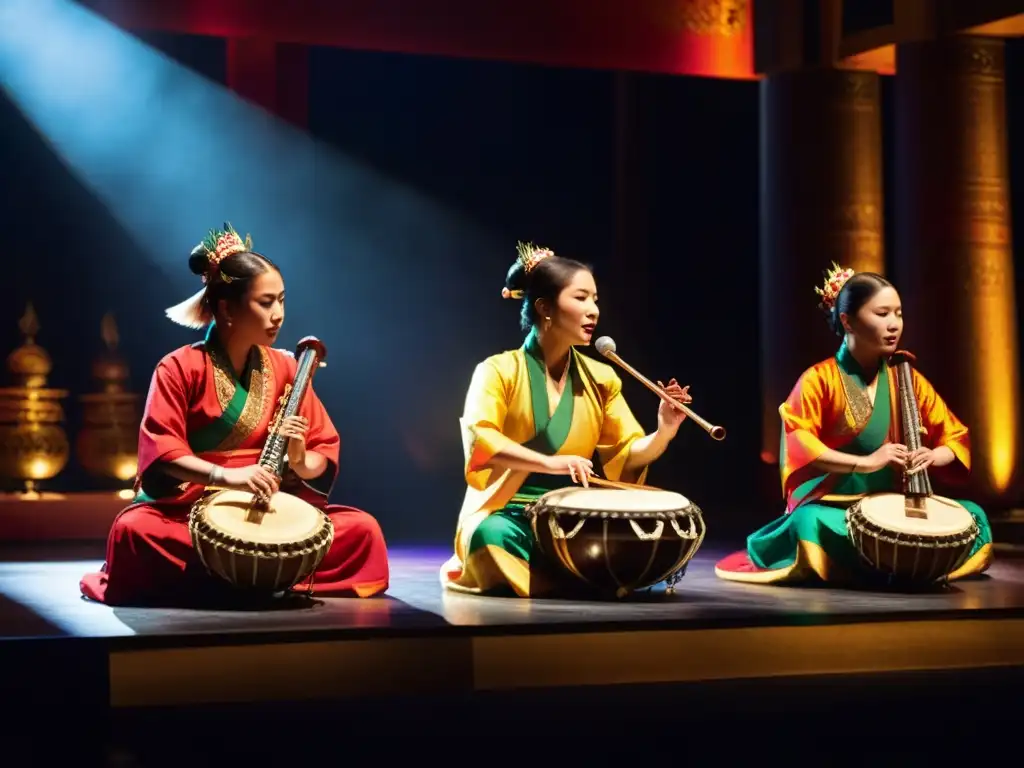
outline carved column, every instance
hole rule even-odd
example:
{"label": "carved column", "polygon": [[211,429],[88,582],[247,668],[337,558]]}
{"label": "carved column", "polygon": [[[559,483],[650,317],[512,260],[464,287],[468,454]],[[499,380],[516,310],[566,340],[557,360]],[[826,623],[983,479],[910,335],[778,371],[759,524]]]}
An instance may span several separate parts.
{"label": "carved column", "polygon": [[1003,40],[984,37],[958,37],[903,45],[897,49],[896,102],[896,274],[907,317],[906,346],[917,353],[920,367],[955,412],[968,424],[972,435],[972,491],[979,500],[1007,501],[1018,461],[1019,405],[1018,323],[1012,255]]}
{"label": "carved column", "polygon": [[839,341],[828,329],[813,293],[833,261],[857,270],[884,273],[882,162],[879,76],[875,73],[822,68],[769,75],[761,84],[761,228],[760,312],[763,461],[777,462],[780,433],[778,409],[805,368],[835,352]]}

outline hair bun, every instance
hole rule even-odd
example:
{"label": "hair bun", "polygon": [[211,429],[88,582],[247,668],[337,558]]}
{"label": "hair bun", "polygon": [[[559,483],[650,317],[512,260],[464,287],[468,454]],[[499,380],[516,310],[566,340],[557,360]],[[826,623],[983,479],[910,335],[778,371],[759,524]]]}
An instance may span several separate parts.
{"label": "hair bun", "polygon": [[190,254],[188,264],[192,273],[201,276],[206,274],[209,270],[210,262],[208,254],[204,245],[200,244],[195,247]]}
{"label": "hair bun", "polygon": [[505,281],[505,289],[511,293],[516,292],[525,293],[527,288],[528,276],[524,266],[518,258],[508,270]]}

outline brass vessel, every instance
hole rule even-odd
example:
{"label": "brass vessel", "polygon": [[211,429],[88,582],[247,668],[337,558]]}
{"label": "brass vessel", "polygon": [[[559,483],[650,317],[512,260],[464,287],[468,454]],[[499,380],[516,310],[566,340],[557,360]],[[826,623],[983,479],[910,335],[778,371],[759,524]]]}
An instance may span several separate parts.
{"label": "brass vessel", "polygon": [[113,314],[107,313],[101,322],[101,336],[106,349],[92,364],[92,374],[99,391],[79,396],[83,412],[83,424],[76,441],[76,455],[80,464],[90,475],[123,484],[134,479],[137,471],[137,451],[140,416],[138,410],[138,395],[128,391],[129,368],[117,351],[119,336]]}
{"label": "brass vessel", "polygon": [[26,341],[7,357],[7,366],[13,385],[0,389],[0,478],[17,481],[25,491],[36,492],[38,483],[54,478],[66,467],[71,448],[63,424],[65,418],[62,402],[68,395],[68,391],[46,387],[47,377],[52,369],[52,362],[48,353],[34,341],[40,329],[34,306],[30,302],[18,325]]}

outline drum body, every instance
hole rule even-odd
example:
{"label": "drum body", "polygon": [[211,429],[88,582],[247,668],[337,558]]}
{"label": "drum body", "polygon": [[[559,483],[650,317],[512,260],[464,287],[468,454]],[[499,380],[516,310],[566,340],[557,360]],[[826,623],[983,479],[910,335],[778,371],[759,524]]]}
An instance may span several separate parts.
{"label": "drum body", "polygon": [[847,510],[846,519],[849,537],[861,557],[872,569],[899,582],[924,585],[943,580],[966,560],[980,531],[976,522],[968,510],[956,501],[939,496],[911,497],[896,493],[872,494],[856,502]]}
{"label": "drum body", "polygon": [[267,511],[253,515],[253,493],[233,490],[218,490],[208,494],[195,503],[189,516],[189,529],[194,547],[201,561],[211,573],[240,588],[269,592],[287,590],[308,578],[318,566],[333,542],[334,534],[333,524],[326,514],[296,496],[279,492],[272,496]]}
{"label": "drum body", "polygon": [[683,496],[669,491],[638,489],[600,489],[571,487],[549,491],[527,509],[536,543],[542,553],[569,574],[599,592],[614,593],[618,598],[667,580],[670,590],[682,577],[685,567],[702,543],[706,531],[700,509]]}

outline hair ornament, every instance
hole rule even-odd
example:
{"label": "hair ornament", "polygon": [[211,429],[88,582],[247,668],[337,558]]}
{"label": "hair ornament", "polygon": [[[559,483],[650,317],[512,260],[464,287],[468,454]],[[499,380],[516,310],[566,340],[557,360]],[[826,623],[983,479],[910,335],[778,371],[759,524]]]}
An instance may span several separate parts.
{"label": "hair ornament", "polygon": [[553,251],[549,249],[536,246],[532,243],[517,242],[518,259],[523,265],[525,273],[529,274],[532,269],[538,264],[545,259],[555,255]]}
{"label": "hair ornament", "polygon": [[510,291],[507,287],[503,287],[502,292],[502,297],[506,299],[513,299],[520,300],[525,297],[525,291],[517,289],[511,290]]}
{"label": "hair ornament", "polygon": [[[229,223],[225,223],[222,230],[211,230],[201,243],[207,255],[210,267],[207,273],[203,275],[203,282],[207,283],[215,276],[219,274],[219,265],[225,259],[235,254],[251,251],[253,246],[251,236],[247,234],[244,241],[241,237]],[[231,278],[224,275],[220,275],[225,282],[230,282]]]}
{"label": "hair ornament", "polygon": [[833,269],[826,271],[823,287],[816,287],[815,292],[822,297],[819,307],[826,312],[831,312],[835,306],[837,298],[844,285],[855,273],[853,269],[840,267],[837,263],[833,262]]}

